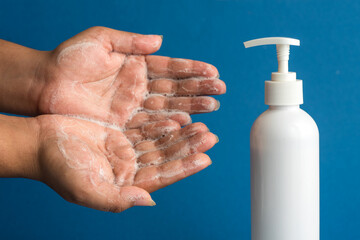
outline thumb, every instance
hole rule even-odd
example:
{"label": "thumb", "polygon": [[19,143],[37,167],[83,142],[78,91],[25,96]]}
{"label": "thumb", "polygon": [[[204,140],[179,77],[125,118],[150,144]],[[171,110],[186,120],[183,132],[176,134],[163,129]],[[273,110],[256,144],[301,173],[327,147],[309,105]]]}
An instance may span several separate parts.
{"label": "thumb", "polygon": [[162,42],[162,35],[145,35],[127,32],[101,27],[95,27],[101,29],[99,33],[105,32],[108,37],[112,45],[113,51],[128,54],[140,54],[144,55],[151,54],[159,50],[161,46]]}
{"label": "thumb", "polygon": [[135,206],[155,206],[156,204],[152,199],[149,193],[145,190],[141,188],[133,186],[128,186],[126,187],[120,187],[120,194],[119,194],[121,205],[122,205],[126,208],[124,210],[130,207]]}
{"label": "thumb", "polygon": [[82,205],[103,211],[116,212],[114,213],[121,212],[131,207],[136,206],[152,206],[156,205],[148,192],[141,188],[133,186],[120,187],[111,183],[104,182],[97,186],[92,193],[87,195],[86,199]]}

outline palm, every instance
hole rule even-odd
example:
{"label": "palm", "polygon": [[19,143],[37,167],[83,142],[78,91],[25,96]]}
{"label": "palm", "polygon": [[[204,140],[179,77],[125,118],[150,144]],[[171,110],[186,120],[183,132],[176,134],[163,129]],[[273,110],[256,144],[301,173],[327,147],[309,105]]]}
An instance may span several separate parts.
{"label": "palm", "polygon": [[46,84],[40,102],[40,110],[44,113],[54,113],[81,116],[105,122],[114,123],[121,127],[138,126],[150,120],[174,119],[183,125],[189,123],[190,119],[188,113],[210,112],[217,109],[218,105],[215,99],[208,97],[187,97],[191,95],[221,94],[225,92],[225,84],[215,77],[218,75],[216,68],[208,64],[189,60],[172,59],[165,57],[138,55],[154,52],[160,47],[161,41],[159,37],[153,36],[144,40],[142,36],[130,35],[116,32],[118,39],[114,40],[114,30],[102,28],[96,28],[88,30],[61,44],[52,55],[46,75]]}
{"label": "palm", "polygon": [[[208,166],[211,162],[207,156],[201,153],[212,147],[216,142],[216,137],[202,124],[192,124],[182,129],[178,124],[172,121],[155,122],[144,128],[125,131],[100,125],[96,123],[74,118],[57,115],[45,115],[38,118],[41,128],[42,150],[40,154],[42,172],[47,173],[44,177],[46,183],[66,199],[79,204],[97,209],[118,212],[134,205],[149,205],[151,198],[148,193],[173,183],[197,172]],[[143,131],[140,136],[144,139],[128,137],[137,131]],[[168,135],[164,129],[165,125],[177,130]]]}

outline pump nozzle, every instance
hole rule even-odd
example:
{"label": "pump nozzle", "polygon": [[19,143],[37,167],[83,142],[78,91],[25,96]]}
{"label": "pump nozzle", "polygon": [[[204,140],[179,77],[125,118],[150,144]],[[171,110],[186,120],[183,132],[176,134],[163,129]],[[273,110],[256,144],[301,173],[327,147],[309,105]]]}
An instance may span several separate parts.
{"label": "pump nozzle", "polygon": [[[300,46],[300,41],[296,39],[291,38],[277,37],[271,37],[267,38],[262,38],[244,42],[245,48],[264,45],[276,45],[278,62],[278,73],[283,73],[287,74],[288,72],[288,63],[290,51],[290,45],[299,46]],[[287,78],[284,76],[280,78],[282,79],[271,79],[275,81],[278,80],[290,80],[285,78]],[[294,78],[289,76],[288,77],[289,78]]]}
{"label": "pump nozzle", "polygon": [[302,86],[302,80],[296,80],[296,72],[288,72],[288,65],[290,45],[300,46],[300,41],[296,39],[291,38],[277,37],[270,37],[268,38],[262,38],[244,42],[245,48],[264,45],[276,45],[277,52],[278,66],[278,72],[273,72],[271,75],[271,81],[265,81],[265,103],[269,105],[290,105],[301,104],[303,103]]}

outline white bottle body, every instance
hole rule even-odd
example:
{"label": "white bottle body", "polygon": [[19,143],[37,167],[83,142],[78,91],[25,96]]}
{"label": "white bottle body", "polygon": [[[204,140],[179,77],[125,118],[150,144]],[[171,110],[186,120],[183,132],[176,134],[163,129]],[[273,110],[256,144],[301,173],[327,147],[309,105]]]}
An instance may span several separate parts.
{"label": "white bottle body", "polygon": [[257,118],[252,127],[250,137],[251,159],[251,223],[252,240],[319,240],[319,133],[315,121],[304,111],[296,106],[272,106]]}

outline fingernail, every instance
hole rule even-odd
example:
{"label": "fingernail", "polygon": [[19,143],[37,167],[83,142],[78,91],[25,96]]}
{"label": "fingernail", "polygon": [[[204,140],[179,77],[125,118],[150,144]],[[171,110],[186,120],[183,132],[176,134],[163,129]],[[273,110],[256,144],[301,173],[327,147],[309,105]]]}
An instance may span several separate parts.
{"label": "fingernail", "polygon": [[159,35],[161,38],[163,41],[163,35]]}
{"label": "fingernail", "polygon": [[135,206],[155,206],[156,204],[152,199],[148,200],[150,199],[137,199],[134,203]]}
{"label": "fingernail", "polygon": [[215,111],[219,110],[220,106],[220,103],[217,99],[217,108],[216,106]]}
{"label": "fingernail", "polygon": [[156,204],[152,199],[150,202],[150,206],[155,206]]}
{"label": "fingernail", "polygon": [[219,141],[219,139],[217,135],[215,134],[214,134],[216,138],[216,143],[220,142]]}
{"label": "fingernail", "polygon": [[216,78],[220,78],[220,75],[219,72]]}

